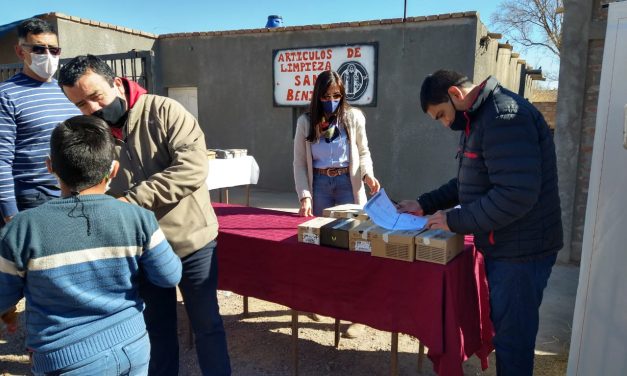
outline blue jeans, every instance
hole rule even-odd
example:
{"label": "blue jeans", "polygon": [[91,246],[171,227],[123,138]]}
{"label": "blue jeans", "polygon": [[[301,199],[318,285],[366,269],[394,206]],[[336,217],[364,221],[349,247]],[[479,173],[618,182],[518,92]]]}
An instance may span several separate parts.
{"label": "blue jeans", "polygon": [[[225,333],[217,299],[217,263],[216,242],[212,241],[201,249],[181,260],[183,268],[181,281],[179,285],[184,301],[186,310],[194,333],[197,357],[203,375],[230,375],[231,371]],[[140,293],[146,304],[144,313],[151,344],[150,375],[162,375],[169,376],[178,375],[179,363],[179,352],[177,326],[177,304],[175,288],[159,288],[143,278],[140,281]]]}
{"label": "blue jeans", "polygon": [[83,360],[64,369],[48,373],[34,373],[35,376],[82,376],[89,375],[112,376],[142,376],[148,374],[148,368],[150,353],[150,344],[147,333],[143,332],[140,336],[136,336],[123,342],[104,352]]}
{"label": "blue jeans", "polygon": [[316,216],[322,216],[323,210],[333,206],[344,204],[354,203],[352,187],[349,174],[345,174],[333,177],[331,177],[324,175],[314,174],[312,187],[313,191],[312,195],[313,205],[313,214]]}
{"label": "blue jeans", "polygon": [[514,262],[485,259],[485,264],[490,294],[491,317],[495,330],[494,344],[496,353],[496,367],[498,376],[533,375],[535,341],[539,325],[539,309],[552,268],[556,260],[557,253],[549,256],[524,262]]}

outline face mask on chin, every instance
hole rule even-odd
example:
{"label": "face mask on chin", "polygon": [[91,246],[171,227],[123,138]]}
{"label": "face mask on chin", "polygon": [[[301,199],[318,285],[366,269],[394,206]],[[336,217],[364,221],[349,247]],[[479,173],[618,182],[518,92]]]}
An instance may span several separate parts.
{"label": "face mask on chin", "polygon": [[56,72],[58,67],[59,61],[59,56],[55,56],[48,53],[44,54],[38,54],[30,53],[31,59],[31,63],[29,67],[36,75],[48,81]]}
{"label": "face mask on chin", "polygon": [[127,117],[126,102],[121,98],[117,96],[110,104],[95,112],[92,115],[100,118],[106,122],[110,127],[119,128],[123,127]]}

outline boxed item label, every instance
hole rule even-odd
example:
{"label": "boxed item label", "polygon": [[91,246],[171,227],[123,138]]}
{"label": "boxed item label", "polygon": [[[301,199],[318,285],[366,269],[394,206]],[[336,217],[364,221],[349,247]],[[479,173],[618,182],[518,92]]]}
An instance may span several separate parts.
{"label": "boxed item label", "polygon": [[334,218],[329,218],[317,217],[303,223],[298,226],[298,241],[301,242],[311,244],[320,245],[320,230],[322,226],[329,223],[334,221]]}

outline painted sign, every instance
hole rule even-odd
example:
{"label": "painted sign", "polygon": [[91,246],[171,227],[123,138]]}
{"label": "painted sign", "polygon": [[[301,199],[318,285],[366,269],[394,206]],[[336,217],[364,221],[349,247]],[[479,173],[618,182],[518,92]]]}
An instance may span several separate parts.
{"label": "painted sign", "polygon": [[335,70],[341,77],[344,83],[347,99],[351,105],[372,106],[376,105],[376,84],[377,44],[373,43],[363,44],[307,48],[273,50],[274,103],[278,106],[304,106],[309,104],[312,98],[315,80],[320,73],[326,70]]}

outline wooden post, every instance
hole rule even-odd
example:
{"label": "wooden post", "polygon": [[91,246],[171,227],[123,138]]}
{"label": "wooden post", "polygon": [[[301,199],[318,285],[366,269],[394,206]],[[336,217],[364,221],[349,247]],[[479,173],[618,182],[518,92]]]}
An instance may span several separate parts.
{"label": "wooden post", "polygon": [[244,317],[248,317],[250,316],[249,311],[249,301],[247,296],[243,296],[243,315]]}
{"label": "wooden post", "polygon": [[338,348],[340,340],[340,320],[336,318],[335,321],[334,326],[335,338],[334,345],[337,349]]}
{"label": "wooden post", "polygon": [[391,333],[391,370],[390,374],[393,376],[397,376],[398,374],[398,333]]}
{"label": "wooden post", "polygon": [[298,376],[298,327],[299,325],[298,320],[299,312],[292,309],[292,339],[293,361],[293,375]]}

